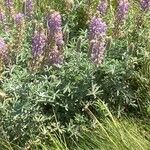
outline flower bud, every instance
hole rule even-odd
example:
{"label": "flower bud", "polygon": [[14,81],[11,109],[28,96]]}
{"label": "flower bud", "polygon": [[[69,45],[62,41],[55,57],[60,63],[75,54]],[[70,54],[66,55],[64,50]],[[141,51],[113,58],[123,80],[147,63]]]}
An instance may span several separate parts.
{"label": "flower bud", "polygon": [[141,0],[140,3],[141,8],[143,11],[147,11],[150,10],[150,0]]}
{"label": "flower bud", "polygon": [[106,14],[107,9],[108,5],[107,0],[101,0],[97,8],[97,9],[102,16]]}

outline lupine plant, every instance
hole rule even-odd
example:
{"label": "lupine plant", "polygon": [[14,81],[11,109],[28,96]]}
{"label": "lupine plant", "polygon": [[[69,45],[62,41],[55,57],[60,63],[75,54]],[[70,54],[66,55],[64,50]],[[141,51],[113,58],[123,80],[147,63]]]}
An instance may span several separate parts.
{"label": "lupine plant", "polygon": [[14,12],[14,1],[12,0],[4,0],[5,5],[8,13],[12,15]]}
{"label": "lupine plant", "polygon": [[89,38],[90,42],[90,46],[91,56],[92,61],[96,64],[101,64],[104,57],[104,53],[106,46],[105,39],[107,27],[106,23],[100,18],[96,16],[94,16],[91,21],[90,24],[89,28],[90,28]]}
{"label": "lupine plant", "polygon": [[105,15],[107,11],[108,5],[108,4],[107,0],[104,0],[100,1],[100,2],[97,8],[97,9],[101,15]]}
{"label": "lupine plant", "polygon": [[4,22],[6,19],[5,13],[1,10],[0,11],[0,22],[1,24],[4,23]]}
{"label": "lupine plant", "polygon": [[28,15],[26,16],[31,17],[34,13],[34,7],[35,3],[34,0],[26,0],[25,3],[25,15]]}
{"label": "lupine plant", "polygon": [[62,65],[63,61],[62,47],[64,42],[63,39],[62,27],[62,23],[61,14],[60,16],[59,12],[51,12],[49,16],[48,14],[47,20],[49,41],[50,42],[49,45],[50,50],[49,55],[49,59],[50,63],[56,66],[58,66]]}
{"label": "lupine plant", "polygon": [[8,51],[7,46],[3,38],[0,38],[0,59],[5,63],[8,58]]}
{"label": "lupine plant", "polygon": [[[123,115],[136,116],[144,118],[150,116],[147,112],[150,104],[150,74],[149,70],[150,58],[149,42],[150,17],[149,12],[150,2],[147,0],[142,0],[137,2],[130,0],[109,1],[105,0],[83,0],[79,1],[59,0],[45,0],[41,1],[28,0],[24,1],[18,0],[4,0],[0,7],[0,65],[2,69],[0,69],[0,135],[4,138],[25,148],[30,142],[31,138],[38,139],[46,138],[48,133],[70,136],[74,139],[80,135],[80,129],[85,126],[92,127],[96,124],[91,121],[97,113],[97,108],[94,104],[100,99],[105,102],[113,114],[119,118]],[[102,129],[106,135],[108,132]],[[95,113],[93,115],[90,110]]]}
{"label": "lupine plant", "polygon": [[18,13],[19,14],[15,14],[14,17],[14,22],[16,26],[19,26],[23,24],[24,18],[24,14]]}
{"label": "lupine plant", "polygon": [[116,14],[116,18],[118,23],[123,21],[123,19],[124,21],[127,16],[129,9],[129,4],[128,0],[119,0],[119,1]]}
{"label": "lupine plant", "polygon": [[141,8],[143,11],[147,11],[150,10],[150,0],[141,0],[140,2]]}

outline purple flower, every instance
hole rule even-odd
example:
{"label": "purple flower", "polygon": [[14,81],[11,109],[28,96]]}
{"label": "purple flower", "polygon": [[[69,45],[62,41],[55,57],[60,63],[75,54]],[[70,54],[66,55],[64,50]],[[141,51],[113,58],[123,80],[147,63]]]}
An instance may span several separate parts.
{"label": "purple flower", "polygon": [[0,38],[0,59],[4,61],[6,61],[8,56],[7,46],[3,38]]}
{"label": "purple flower", "polygon": [[116,17],[117,17],[117,21],[120,22],[121,22],[126,19],[126,17],[129,11],[129,4],[128,0],[120,0],[118,5]]}
{"label": "purple flower", "polygon": [[14,21],[16,25],[21,25],[23,23],[24,19],[24,14],[20,13],[16,14],[14,17]]}
{"label": "purple flower", "polygon": [[51,64],[59,68],[63,65],[63,58],[64,60],[63,56],[58,49],[57,45],[50,53],[49,56],[50,65]]}
{"label": "purple flower", "polygon": [[107,14],[106,13],[108,5],[107,0],[101,0],[97,8],[97,9],[101,15]]}
{"label": "purple flower", "polygon": [[64,43],[63,39],[63,35],[62,32],[59,32],[55,34],[55,38],[56,44],[58,47],[62,46]]}
{"label": "purple flower", "polygon": [[92,44],[91,47],[91,58],[93,62],[94,63],[98,65],[101,64],[104,57],[104,52],[106,48],[105,43],[106,42],[96,41],[92,41],[94,42],[90,44]]}
{"label": "purple flower", "polygon": [[140,3],[141,9],[144,11],[150,10],[150,0],[141,0]]}
{"label": "purple flower", "polygon": [[12,9],[14,4],[13,0],[5,0],[5,5],[10,11]]}
{"label": "purple flower", "polygon": [[49,31],[54,33],[59,32],[60,32],[62,28],[61,27],[62,23],[61,18],[61,16],[59,12],[54,12],[48,16],[48,27]]}
{"label": "purple flower", "polygon": [[50,39],[54,39],[52,40],[57,44],[55,45],[59,46],[63,45],[64,41],[63,40],[62,25],[62,21],[61,16],[59,12],[54,12],[52,13],[48,16],[47,21],[49,33]]}
{"label": "purple flower", "polygon": [[90,40],[94,39],[98,39],[102,37],[106,34],[107,26],[106,24],[102,19],[95,16],[94,16],[90,22],[89,28],[90,32],[89,30],[89,36]]}
{"label": "purple flower", "polygon": [[26,8],[25,13],[27,16],[32,16],[34,12],[33,13],[34,5],[34,0],[26,0],[25,5],[25,10]]}
{"label": "purple flower", "polygon": [[2,11],[0,11],[0,23],[4,23],[6,19],[5,13]]}
{"label": "purple flower", "polygon": [[44,47],[45,49],[47,39],[46,36],[43,31],[36,31],[33,37],[32,42],[32,53],[33,57],[37,57],[41,55],[44,51]]}
{"label": "purple flower", "polygon": [[62,21],[61,16],[59,12],[54,11],[54,12],[51,13],[47,18],[47,22],[49,34],[49,38],[51,43],[50,44],[50,48],[51,50],[49,54],[49,62],[53,65],[57,67],[61,67],[61,66],[63,63],[63,54],[61,52],[62,49],[61,49],[64,43],[62,29]]}
{"label": "purple flower", "polygon": [[106,23],[100,18],[96,17],[97,16],[94,16],[91,21],[89,27],[90,30],[89,35],[89,40],[91,45],[90,46],[90,50],[91,58],[93,62],[94,63],[98,65],[101,64],[104,56],[104,52],[106,47],[105,46],[105,38],[107,27]]}

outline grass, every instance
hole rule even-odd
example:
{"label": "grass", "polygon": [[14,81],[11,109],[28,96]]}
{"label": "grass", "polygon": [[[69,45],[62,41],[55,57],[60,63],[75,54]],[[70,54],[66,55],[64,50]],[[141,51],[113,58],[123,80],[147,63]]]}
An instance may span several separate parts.
{"label": "grass", "polygon": [[[82,126],[80,130],[81,135],[77,138],[60,136],[59,134],[55,134],[47,133],[46,134],[44,138],[40,137],[33,139],[30,140],[26,145],[24,149],[26,150],[30,149],[31,150],[82,150],[149,150],[150,144],[150,127],[148,123],[146,124],[140,121],[135,121],[135,119],[130,118],[118,119],[114,117],[113,116],[110,112],[107,107],[103,102],[99,101],[97,104],[99,111],[101,115],[97,117],[91,112],[89,108],[86,108],[86,112],[90,115],[93,126],[89,128]],[[6,141],[2,139],[0,139],[0,148],[4,150],[19,150],[23,149],[23,148]]]}

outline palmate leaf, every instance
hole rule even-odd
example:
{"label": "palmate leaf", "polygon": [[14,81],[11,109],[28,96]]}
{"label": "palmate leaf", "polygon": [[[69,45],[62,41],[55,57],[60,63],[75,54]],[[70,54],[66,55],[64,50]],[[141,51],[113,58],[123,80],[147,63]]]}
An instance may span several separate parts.
{"label": "palmate leaf", "polygon": [[102,93],[102,90],[100,90],[100,86],[97,86],[97,84],[92,84],[91,90],[88,90],[88,92],[87,96],[93,96],[95,100],[95,98],[98,98],[96,97]]}

